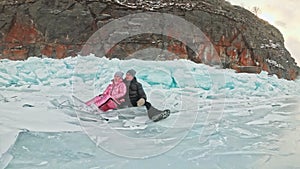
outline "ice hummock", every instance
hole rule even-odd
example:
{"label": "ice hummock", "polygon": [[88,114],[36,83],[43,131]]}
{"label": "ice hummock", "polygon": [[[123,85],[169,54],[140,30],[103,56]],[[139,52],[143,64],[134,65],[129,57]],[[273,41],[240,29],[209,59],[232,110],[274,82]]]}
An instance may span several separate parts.
{"label": "ice hummock", "polygon": [[[30,58],[25,61],[17,61],[1,60],[0,65],[0,132],[0,168],[120,168],[124,169],[140,167],[147,168],[231,168],[295,168],[300,165],[297,159],[300,157],[299,137],[299,106],[300,82],[279,79],[275,76],[270,76],[265,72],[258,74],[237,74],[232,70],[219,69],[185,60],[165,61],[152,61],[107,59],[88,56],[58,60],[50,59]],[[149,125],[145,129],[135,128],[128,130],[121,130],[125,135],[138,138],[152,137],[159,132],[164,132],[164,139],[157,141],[155,147],[148,145],[134,149],[151,155],[152,148],[164,149],[169,143],[173,145],[172,139],[183,137],[179,142],[165,152],[140,159],[124,157],[109,152],[113,151],[118,152],[114,147],[97,148],[93,140],[84,131],[78,119],[55,108],[50,101],[54,99],[62,100],[67,99],[73,94],[84,100],[86,100],[103,91],[115,72],[119,70],[126,72],[130,67],[137,70],[137,78],[143,85],[151,103],[160,109],[167,108],[177,112],[162,122]],[[117,140],[115,144],[125,145],[130,143],[123,140]],[[104,144],[106,140],[97,140]],[[114,126],[120,128],[125,126]]]}

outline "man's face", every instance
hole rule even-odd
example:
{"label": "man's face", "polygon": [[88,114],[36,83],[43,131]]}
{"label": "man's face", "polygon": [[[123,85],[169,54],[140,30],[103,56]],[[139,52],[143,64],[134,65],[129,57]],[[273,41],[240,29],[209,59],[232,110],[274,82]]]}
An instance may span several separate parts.
{"label": "man's face", "polygon": [[126,75],[125,79],[128,81],[132,81],[134,77],[129,73],[126,73]]}

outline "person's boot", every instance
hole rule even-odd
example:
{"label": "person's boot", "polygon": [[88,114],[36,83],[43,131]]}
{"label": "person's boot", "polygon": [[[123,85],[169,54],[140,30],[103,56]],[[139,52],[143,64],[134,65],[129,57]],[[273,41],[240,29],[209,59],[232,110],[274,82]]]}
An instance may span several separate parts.
{"label": "person's boot", "polygon": [[160,114],[153,116],[151,120],[155,122],[165,119],[170,115],[170,110],[168,109],[165,110],[160,113]]}
{"label": "person's boot", "polygon": [[155,108],[152,106],[151,106],[148,111],[148,116],[152,121],[156,122],[166,118],[170,115],[170,110],[167,109],[163,111],[161,110],[159,110]]}

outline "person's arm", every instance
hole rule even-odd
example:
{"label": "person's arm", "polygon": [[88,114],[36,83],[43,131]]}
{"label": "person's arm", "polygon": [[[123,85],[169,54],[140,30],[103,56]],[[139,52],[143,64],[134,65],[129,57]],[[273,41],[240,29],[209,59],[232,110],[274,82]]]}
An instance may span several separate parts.
{"label": "person's arm", "polygon": [[142,86],[139,82],[137,85],[137,90],[138,88],[137,92],[138,90],[139,100],[137,102],[137,106],[139,107],[145,105],[146,101],[147,98]]}
{"label": "person's arm", "polygon": [[137,90],[139,98],[144,98],[146,101],[147,99],[146,95],[142,86],[142,84],[138,83],[137,84]]}

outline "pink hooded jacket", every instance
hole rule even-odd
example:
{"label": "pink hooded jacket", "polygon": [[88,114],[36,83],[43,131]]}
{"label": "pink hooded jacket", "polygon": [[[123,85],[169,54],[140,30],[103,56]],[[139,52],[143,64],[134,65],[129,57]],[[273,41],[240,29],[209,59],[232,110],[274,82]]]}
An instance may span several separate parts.
{"label": "pink hooded jacket", "polygon": [[[126,92],[127,89],[125,84],[121,78],[120,80],[116,82],[113,79],[111,85],[110,83],[101,96],[97,96],[85,103],[89,106],[92,104],[95,104],[100,109],[105,112],[106,111],[108,110],[117,108],[119,104],[125,101],[123,97],[125,96]],[[113,101],[109,99],[111,99],[112,97]]]}
{"label": "pink hooded jacket", "polygon": [[103,93],[103,95],[107,95],[109,96],[117,102],[120,103],[120,99],[121,99],[125,96],[126,92],[126,86],[122,79],[121,79],[117,82],[115,82],[112,80],[113,83],[108,86]]}

